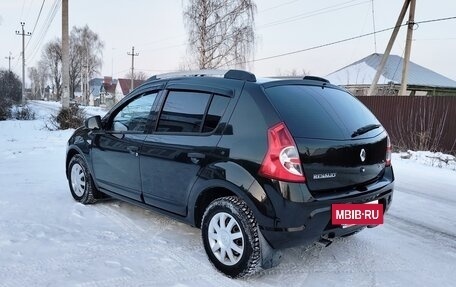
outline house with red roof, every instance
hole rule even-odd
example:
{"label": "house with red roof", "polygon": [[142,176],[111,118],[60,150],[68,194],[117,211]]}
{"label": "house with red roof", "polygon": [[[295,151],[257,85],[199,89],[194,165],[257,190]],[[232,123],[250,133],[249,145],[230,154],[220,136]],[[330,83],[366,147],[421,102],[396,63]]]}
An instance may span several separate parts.
{"label": "house with red roof", "polygon": [[[131,88],[131,79],[123,79],[119,78],[115,89],[115,101],[117,102],[119,101],[128,94],[129,94],[132,89]],[[133,89],[139,86],[146,81],[142,80],[134,80],[134,84]]]}

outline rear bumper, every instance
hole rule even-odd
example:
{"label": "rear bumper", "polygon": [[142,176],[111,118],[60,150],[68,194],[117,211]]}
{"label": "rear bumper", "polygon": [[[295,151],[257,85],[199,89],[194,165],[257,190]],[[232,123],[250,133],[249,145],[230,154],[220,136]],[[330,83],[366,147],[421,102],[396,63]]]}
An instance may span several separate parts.
{"label": "rear bumper", "polygon": [[264,226],[259,223],[261,232],[265,238],[273,248],[278,249],[286,248],[301,245],[306,245],[311,244],[323,237],[332,238],[347,235],[365,227],[360,225],[344,228],[339,225],[331,225],[331,205],[335,203],[364,203],[376,200],[383,205],[385,215],[392,202],[394,184],[393,180],[385,179],[371,186],[365,191],[354,194],[352,193],[348,196],[339,196],[336,198],[326,198],[314,199],[307,202],[293,202],[286,199],[282,199],[280,208],[276,208],[276,221],[274,226]]}

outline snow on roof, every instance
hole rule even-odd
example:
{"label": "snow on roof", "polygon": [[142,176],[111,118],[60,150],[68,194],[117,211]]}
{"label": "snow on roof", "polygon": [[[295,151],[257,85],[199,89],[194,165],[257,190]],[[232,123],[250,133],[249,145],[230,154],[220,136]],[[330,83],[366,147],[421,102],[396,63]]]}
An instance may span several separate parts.
{"label": "snow on roof", "polygon": [[[131,83],[131,79],[123,79],[119,78],[118,81],[119,84],[121,88],[123,95],[127,95],[130,91]],[[142,80],[134,80],[134,84],[133,82],[135,88],[139,86],[146,81]]]}
{"label": "snow on roof", "polygon": [[[383,55],[375,53],[336,71],[327,75],[326,77],[331,83],[341,85],[370,85],[375,75],[378,66]],[[424,86],[439,87],[456,88],[456,81],[455,81],[433,71],[410,61],[409,66],[408,84],[411,85]],[[401,84],[402,72],[403,58],[396,55],[390,55],[387,60],[384,70],[379,79],[379,84],[387,84],[391,82],[395,84]]]}

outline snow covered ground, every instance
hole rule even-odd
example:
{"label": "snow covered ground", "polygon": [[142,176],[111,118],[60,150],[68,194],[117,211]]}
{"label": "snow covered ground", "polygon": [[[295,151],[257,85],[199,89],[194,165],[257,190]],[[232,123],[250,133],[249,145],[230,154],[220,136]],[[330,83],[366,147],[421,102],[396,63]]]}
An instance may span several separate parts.
{"label": "snow covered ground", "polygon": [[[286,250],[281,266],[263,271],[247,279],[237,280],[229,279],[217,272],[207,260],[201,243],[199,230],[150,211],[119,201],[111,200],[87,206],[75,202],[70,195],[64,172],[65,144],[72,131],[47,131],[42,119],[58,109],[57,105],[36,102],[31,105],[41,118],[34,121],[4,121],[0,123],[0,286],[255,286],[454,286],[456,279],[456,172],[450,168],[431,167],[418,160],[401,158],[399,154],[392,155],[396,178],[396,188],[393,205],[383,226],[365,230],[352,238],[338,239],[326,249],[317,245]],[[93,113],[104,113],[101,109]]]}

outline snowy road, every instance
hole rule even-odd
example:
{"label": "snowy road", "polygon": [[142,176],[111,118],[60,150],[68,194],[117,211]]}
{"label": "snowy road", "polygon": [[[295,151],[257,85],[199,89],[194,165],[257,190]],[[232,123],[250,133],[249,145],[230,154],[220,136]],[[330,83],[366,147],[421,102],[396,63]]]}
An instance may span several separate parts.
{"label": "snowy road", "polygon": [[[453,286],[456,279],[456,171],[426,166],[393,156],[393,163],[397,179],[393,205],[384,225],[377,228],[366,230],[351,238],[337,240],[327,248],[316,246],[285,250],[282,264],[275,268],[261,272],[247,279],[231,280],[218,273],[207,260],[200,239],[200,231],[161,215],[119,201],[111,200],[87,206],[76,203],[70,195],[64,173],[65,144],[72,131],[46,131],[42,120],[0,122],[0,286],[285,286],[411,286]],[[47,109],[39,108],[39,115],[46,114]]]}

